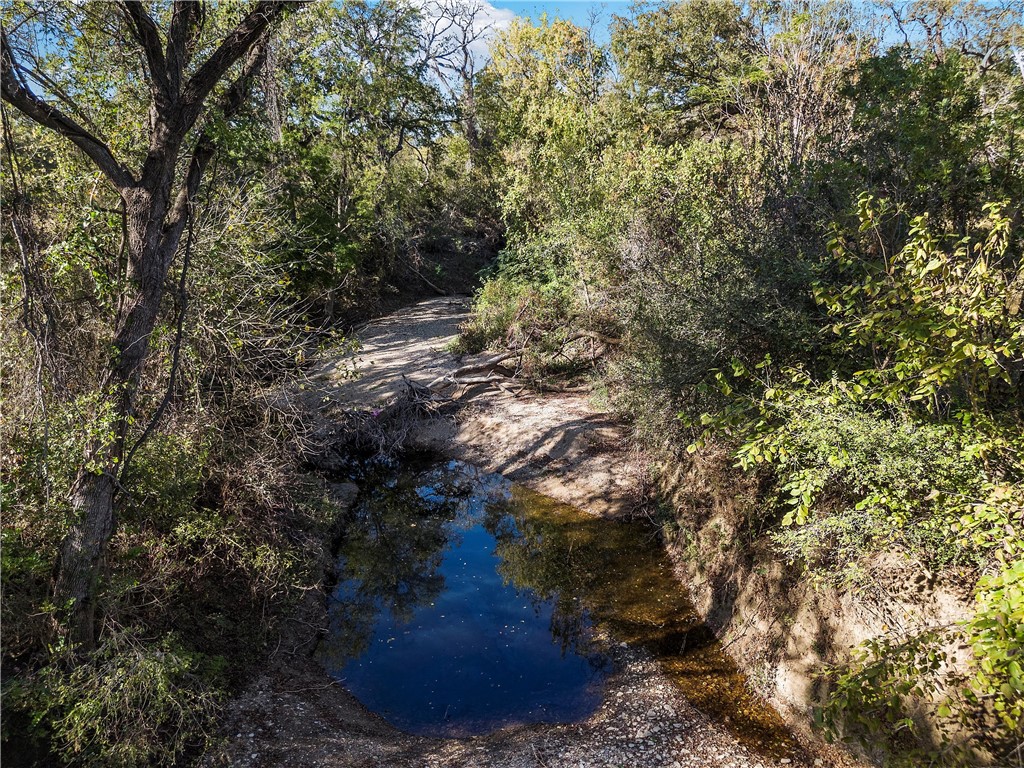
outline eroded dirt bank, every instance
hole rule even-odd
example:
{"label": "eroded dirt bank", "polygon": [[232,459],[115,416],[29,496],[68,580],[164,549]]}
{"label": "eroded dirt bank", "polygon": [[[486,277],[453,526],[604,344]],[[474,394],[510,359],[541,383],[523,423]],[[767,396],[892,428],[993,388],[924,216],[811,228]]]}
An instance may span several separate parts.
{"label": "eroded dirt bank", "polygon": [[[799,577],[770,547],[735,544],[747,537],[748,520],[756,514],[757,495],[754,480],[730,471],[731,459],[725,455],[705,455],[685,465],[676,463],[663,465],[656,481],[660,494],[672,502],[676,527],[667,544],[698,611],[741,663],[757,690],[772,700],[792,725],[809,734],[813,706],[824,701],[826,690],[820,674],[827,666],[844,662],[849,649],[894,630],[911,635],[926,628],[951,625],[970,616],[973,597],[967,585],[948,579],[938,579],[921,564],[892,553],[880,552],[864,565],[865,574],[857,592]],[[927,738],[930,724],[923,720],[918,724]],[[952,656],[957,648],[952,643],[945,648]]]}
{"label": "eroded dirt bank", "polygon": [[[260,766],[614,766],[691,766],[850,765],[838,752],[802,747],[784,734],[773,747],[747,748],[726,722],[714,720],[694,707],[660,664],[644,651],[624,644],[616,648],[617,673],[610,680],[602,707],[583,724],[512,727],[487,736],[460,739],[430,739],[402,734],[365,709],[319,667],[309,654],[325,624],[324,593],[312,595],[288,628],[265,671],[233,705],[229,721],[227,760],[232,764]],[[595,515],[615,517],[632,514],[644,502],[644,459],[628,449],[623,427],[610,416],[595,409],[585,394],[542,395],[481,386],[459,393],[458,402],[417,418],[407,434],[410,444],[475,464]],[[303,396],[328,425],[349,409],[362,409],[370,417],[410,389],[407,380],[424,386],[468,362],[447,351],[468,311],[467,300],[446,298],[422,302],[366,326],[358,354],[326,359]],[[356,488],[343,484],[334,488],[338,504],[350,503]]]}

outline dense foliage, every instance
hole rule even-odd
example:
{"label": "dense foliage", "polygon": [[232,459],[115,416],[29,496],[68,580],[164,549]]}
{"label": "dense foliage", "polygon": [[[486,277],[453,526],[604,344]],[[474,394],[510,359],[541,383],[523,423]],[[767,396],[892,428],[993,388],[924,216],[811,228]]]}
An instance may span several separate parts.
{"label": "dense foliage", "polygon": [[[218,748],[214,738],[219,707],[273,647],[279,621],[320,578],[334,513],[318,480],[297,473],[310,436],[290,400],[311,354],[324,342],[339,343],[346,324],[422,292],[465,290],[501,237],[481,165],[474,161],[458,74],[473,63],[458,56],[480,31],[455,3],[440,4],[433,28],[407,3],[357,1],[291,8],[261,44],[261,71],[249,84],[245,102],[229,115],[215,103],[189,138],[217,147],[196,194],[166,282],[117,463],[116,523],[103,557],[92,649],[67,630],[67,605],[55,604],[53,582],[61,548],[81,521],[70,503],[77,474],[111,474],[87,449],[117,432],[117,386],[109,391],[106,363],[131,296],[124,200],[79,148],[7,103],[3,104],[3,308],[2,541],[4,756],[21,754],[26,762],[107,765],[177,764]],[[3,9],[5,79],[15,59],[19,76],[131,162],[146,156],[150,65],[143,55],[132,4],[14,3]],[[195,17],[188,51],[199,61],[249,9],[243,4],[219,3]],[[169,2],[145,7],[167,40],[182,10]],[[446,20],[466,31],[461,39],[444,30]]]}
{"label": "dense foliage", "polygon": [[[465,337],[470,342],[521,345],[539,359],[535,369],[564,372],[567,345],[584,331],[622,340],[617,352],[593,370],[619,409],[630,414],[640,439],[677,457],[729,445],[739,470],[760,475],[765,491],[752,532],[767,531],[777,555],[829,588],[860,592],[879,553],[905,557],[907,569],[976,583],[977,613],[964,624],[880,638],[841,671],[822,722],[832,733],[903,752],[907,761],[973,762],[982,747],[997,756],[1016,744],[1022,700],[1019,573],[1024,519],[1024,347],[1022,231],[1024,76],[1010,46],[1021,34],[1020,6],[964,2],[895,4],[881,13],[852,4],[742,4],[697,0],[639,9],[633,18],[615,18],[609,45],[562,21],[514,26],[499,37],[487,75],[490,124],[498,140],[507,243],[497,270],[478,295],[478,318]],[[931,747],[911,747],[927,722],[941,723]],[[955,662],[944,654],[960,642],[975,654]],[[579,355],[577,373],[585,373],[593,358]]]}

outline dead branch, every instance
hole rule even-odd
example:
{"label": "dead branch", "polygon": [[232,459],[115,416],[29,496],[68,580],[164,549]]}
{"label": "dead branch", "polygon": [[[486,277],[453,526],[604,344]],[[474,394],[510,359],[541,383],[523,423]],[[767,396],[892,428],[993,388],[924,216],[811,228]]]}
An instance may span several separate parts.
{"label": "dead branch", "polygon": [[507,352],[485,360],[460,367],[433,380],[427,387],[431,390],[442,389],[453,385],[457,386],[472,383],[490,383],[479,380],[479,374],[498,377],[493,380],[504,380],[516,377],[517,372],[501,364],[521,353]]}
{"label": "dead branch", "polygon": [[503,383],[507,383],[510,377],[506,375],[499,374],[495,375],[479,376],[459,379],[452,379],[451,383],[455,384],[462,387],[480,384]]}

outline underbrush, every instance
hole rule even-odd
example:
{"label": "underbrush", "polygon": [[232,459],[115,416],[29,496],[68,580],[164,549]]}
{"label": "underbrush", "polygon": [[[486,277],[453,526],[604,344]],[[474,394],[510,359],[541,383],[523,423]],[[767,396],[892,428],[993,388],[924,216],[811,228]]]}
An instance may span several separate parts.
{"label": "underbrush", "polygon": [[921,423],[909,412],[862,405],[848,387],[836,381],[814,386],[803,372],[793,371],[787,384],[766,388],[760,398],[743,401],[713,417],[706,416],[704,437],[690,447],[695,450],[715,432],[734,440],[737,465],[746,470],[767,469],[774,475],[775,508],[783,509],[782,529],[773,535],[781,553],[802,564],[815,576],[841,582],[861,558],[877,550],[901,551],[935,570],[957,565],[984,569],[1015,519],[1023,474],[1020,439],[988,422],[979,428],[969,416],[960,422]]}
{"label": "underbrush", "polygon": [[[967,237],[941,231],[925,215],[908,220],[887,202],[861,197],[857,232],[838,232],[829,246],[848,283],[816,288],[816,297],[832,319],[838,370],[822,380],[800,366],[774,365],[769,355],[752,368],[735,358],[703,386],[716,390],[724,405],[699,417],[684,411],[683,423],[704,428],[687,450],[699,451],[706,442],[727,441],[740,469],[769,475],[772,509],[781,510],[770,536],[778,553],[819,583],[856,593],[871,570],[866,565],[875,554],[892,554],[940,577],[953,573],[973,587],[976,602],[970,618],[949,626],[919,626],[872,639],[824,676],[833,686],[820,718],[829,735],[860,743],[892,765],[971,765],[982,759],[1009,759],[1024,721],[1024,675],[1019,656],[1024,647],[1021,618],[1024,613],[1024,444],[1019,405],[1024,326],[1018,319],[1018,259],[1011,247],[1015,236],[1002,204],[983,204]],[[908,224],[895,245],[886,241],[894,225]],[[874,244],[881,242],[885,257],[882,269]],[[958,645],[971,652],[958,657],[949,652]]]}
{"label": "underbrush", "polygon": [[540,287],[500,274],[484,284],[475,298],[473,317],[462,326],[453,351],[463,354],[475,354],[490,348],[519,353],[521,375],[536,381],[547,378],[565,379],[592,373],[609,349],[619,344],[617,325],[607,310],[586,302],[585,288],[582,284],[558,280]]}
{"label": "underbrush", "polygon": [[59,464],[74,458],[79,437],[54,417],[48,423],[6,423],[16,445],[53,446],[52,450],[4,454],[3,507],[4,751],[25,756],[24,763],[127,766],[174,765],[215,748],[220,706],[265,655],[278,622],[319,577],[319,558],[333,514],[316,482],[295,479],[288,446],[295,440],[290,418],[253,397],[250,406],[202,423],[181,412],[137,451],[126,478],[119,528],[108,549],[98,612],[101,621],[95,648],[88,653],[65,645],[58,630],[62,610],[50,602],[50,578],[67,521],[51,512],[67,495],[68,473]]}
{"label": "underbrush", "polygon": [[1024,723],[1024,676],[1019,656],[1024,650],[1024,465],[1019,431],[968,418],[948,423],[921,423],[912,413],[867,407],[838,382],[814,386],[801,374],[795,374],[796,385],[767,388],[751,413],[746,407],[709,420],[704,439],[718,446],[722,434],[730,434],[738,468],[768,473],[772,480],[765,510],[779,510],[778,517],[765,521],[776,552],[818,585],[856,595],[870,590],[871,560],[882,552],[906,560],[908,569],[923,571],[927,579],[955,577],[975,584],[973,614],[962,622],[941,626],[916,626],[886,633],[853,650],[848,661],[821,672],[831,689],[817,720],[830,736],[861,744],[889,766],[911,766],[926,762],[949,766],[976,765],[978,760],[1010,754],[1017,745],[1014,735]]}
{"label": "underbrush", "polygon": [[982,761],[1019,765],[1019,736],[1024,717],[1024,678],[1020,661],[1024,648],[1024,558],[1005,561],[1001,570],[981,577],[977,585],[973,617],[954,625],[906,633],[891,633],[871,640],[853,651],[848,662],[828,671],[833,687],[827,704],[816,713],[816,720],[831,736],[864,745],[891,766],[914,766],[925,764],[972,766]]}
{"label": "underbrush", "polygon": [[58,653],[52,662],[28,679],[16,678],[5,693],[6,706],[14,710],[13,717],[28,715],[31,734],[39,741],[45,741],[56,755],[65,762],[93,766],[174,765],[184,754],[209,748],[213,742],[213,729],[220,699],[224,697],[223,676],[224,658],[213,659],[186,647],[176,635],[155,636],[137,628],[107,628],[101,643],[86,663],[73,664]]}
{"label": "underbrush", "polygon": [[[730,212],[758,210],[742,193],[709,212],[683,202],[617,234],[623,265],[617,281],[598,290],[624,340],[616,355],[601,370],[615,407],[630,418],[637,438],[684,461],[683,451],[728,450],[737,469],[757,477],[761,492],[743,534],[822,590],[857,596],[869,592],[874,559],[903,560],[928,583],[955,578],[976,596],[970,618],[946,627],[916,626],[900,635],[885,634],[855,649],[846,662],[822,672],[827,694],[818,720],[829,736],[859,743],[890,765],[966,765],[1011,754],[1024,721],[1021,615],[1024,610],[1024,440],[1019,408],[1024,361],[1024,323],[1020,323],[1019,237],[1005,203],[978,203],[966,234],[871,195],[862,195],[851,226],[836,224],[820,266],[784,264],[786,249],[751,225],[732,221]],[[551,291],[558,282],[517,278],[514,269],[531,263],[528,250],[481,290],[473,332],[479,344],[557,345],[585,316],[575,293]],[[671,165],[673,183],[695,191],[706,188],[735,158],[702,152]]]}

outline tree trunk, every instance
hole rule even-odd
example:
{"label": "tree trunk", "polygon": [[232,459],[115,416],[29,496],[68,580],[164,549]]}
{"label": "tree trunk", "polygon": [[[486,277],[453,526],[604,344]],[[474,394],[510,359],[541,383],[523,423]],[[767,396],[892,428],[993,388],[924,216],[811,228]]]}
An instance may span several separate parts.
{"label": "tree trunk", "polygon": [[97,474],[83,469],[78,474],[72,490],[71,503],[76,520],[60,546],[57,578],[54,593],[58,609],[67,611],[67,626],[68,638],[73,645],[85,649],[92,648],[95,635],[96,597],[106,548],[114,529],[114,480],[110,474]]}
{"label": "tree trunk", "polygon": [[101,385],[102,401],[110,410],[110,422],[101,426],[101,434],[90,441],[73,485],[70,499],[73,515],[71,527],[60,548],[54,594],[56,605],[66,611],[68,639],[75,645],[88,649],[94,642],[96,597],[107,547],[114,531],[117,479],[125,454],[127,436],[151,336],[155,328],[169,268],[180,238],[170,231],[161,237],[168,206],[165,189],[170,184],[158,173],[157,183],[162,186],[154,192],[140,188],[124,192],[129,267],[128,276],[135,289],[123,309],[105,374]]}
{"label": "tree trunk", "polygon": [[105,554],[115,528],[115,498],[149,342],[155,327],[168,273],[201,180],[215,149],[211,135],[201,130],[195,142],[185,175],[175,194],[175,173],[182,145],[202,113],[206,99],[234,63],[243,61],[242,71],[222,96],[222,115],[229,118],[244,103],[250,82],[264,62],[266,39],[272,24],[290,7],[301,5],[283,0],[259,0],[187,80],[186,69],[205,18],[201,4],[176,0],[166,35],[166,50],[157,24],[140,2],[125,0],[119,6],[148,73],[151,93],[149,147],[138,176],[130,171],[102,140],[32,91],[32,73],[17,60],[5,28],[0,27],[0,94],[33,120],[70,140],[90,158],[119,192],[124,204],[129,293],[118,309],[112,351],[98,389],[102,408],[98,434],[89,439],[69,497],[74,519],[59,551],[53,600],[67,623],[67,638],[75,645],[88,649],[95,641],[96,600]]}

